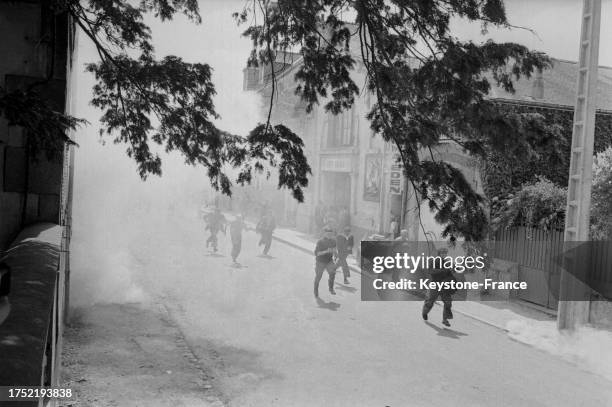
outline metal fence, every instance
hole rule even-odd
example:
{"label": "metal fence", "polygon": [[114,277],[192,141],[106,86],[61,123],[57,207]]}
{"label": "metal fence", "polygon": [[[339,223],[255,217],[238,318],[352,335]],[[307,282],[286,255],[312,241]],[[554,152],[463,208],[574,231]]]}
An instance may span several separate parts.
{"label": "metal fence", "polygon": [[[531,271],[545,273],[548,287],[554,294],[558,293],[559,274],[563,260],[566,255],[563,250],[569,250],[564,244],[564,231],[559,228],[547,229],[524,226],[518,226],[499,230],[494,235],[495,242],[494,247],[495,257],[505,260],[514,262],[519,265],[519,273]],[[583,276],[584,280],[595,292],[608,299],[612,299],[612,241],[595,241],[591,242],[585,242],[587,253],[582,255],[580,267],[586,272]]]}

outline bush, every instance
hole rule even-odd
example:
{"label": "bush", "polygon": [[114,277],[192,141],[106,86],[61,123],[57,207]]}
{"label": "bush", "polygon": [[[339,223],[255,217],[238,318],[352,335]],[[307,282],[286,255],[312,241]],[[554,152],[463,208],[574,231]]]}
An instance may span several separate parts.
{"label": "bush", "polygon": [[566,204],[567,189],[560,187],[546,178],[542,177],[538,177],[537,181],[530,184],[526,184],[519,190],[515,196],[505,202],[505,208],[496,218],[492,220],[492,225],[494,229],[522,225],[530,227],[540,227],[546,229],[558,228],[563,226],[565,208]]}
{"label": "bush", "polygon": [[593,164],[593,174],[591,212],[591,235],[593,240],[603,240],[612,238],[612,147],[610,147],[595,156]]}

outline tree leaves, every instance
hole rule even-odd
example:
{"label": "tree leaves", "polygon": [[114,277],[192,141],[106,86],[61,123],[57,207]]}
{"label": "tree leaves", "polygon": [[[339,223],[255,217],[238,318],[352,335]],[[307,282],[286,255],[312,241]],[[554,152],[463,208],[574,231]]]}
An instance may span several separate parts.
{"label": "tree leaves", "polygon": [[595,156],[593,164],[592,206],[591,207],[591,238],[598,240],[612,240],[612,145]]}
{"label": "tree leaves", "polygon": [[[537,115],[504,110],[487,98],[491,86],[500,86],[511,93],[514,80],[550,66],[548,58],[517,44],[474,43],[461,41],[451,35],[449,24],[454,17],[465,18],[487,25],[510,26],[501,0],[360,0],[349,2],[342,0],[280,0],[274,4],[264,0],[256,0],[235,17],[245,24],[254,13],[260,16],[244,33],[254,42],[249,65],[271,64],[274,81],[274,62],[279,52],[300,50],[304,61],[296,73],[297,91],[309,111],[324,99],[325,109],[336,114],[353,106],[360,89],[351,74],[358,63],[366,67],[366,89],[377,97],[368,115],[373,130],[398,148],[406,176],[437,213],[435,218],[446,225],[445,235],[475,240],[483,237],[487,230],[482,201],[456,168],[435,159],[433,152],[443,138],[450,138],[475,157],[486,157],[494,151],[502,151],[519,162],[538,155],[542,145],[553,145],[557,130]],[[238,168],[238,184],[249,182],[254,174],[268,172],[270,167],[278,167],[279,187],[288,187],[300,201],[310,172],[299,137],[283,125],[260,124],[246,138],[224,132],[211,123],[217,117],[213,102],[215,91],[209,65],[186,62],[177,57],[156,58],[145,16],[150,13],[164,22],[180,12],[198,24],[200,20],[197,0],[142,0],[138,2],[115,0],[55,0],[50,3],[57,13],[68,12],[96,47],[101,61],[86,68],[97,78],[92,103],[103,110],[104,132],[127,146],[127,153],[137,162],[139,175],[161,174],[161,160],[151,143],[159,144],[167,151],[180,151],[188,164],[203,165],[214,187],[230,194],[232,182],[225,173],[230,167]],[[65,115],[55,124],[66,127],[74,123]],[[354,24],[345,24],[348,17]]]}
{"label": "tree leaves", "polygon": [[27,135],[30,160],[36,160],[40,153],[44,153],[49,160],[55,160],[61,157],[66,143],[75,144],[66,134],[69,130],[75,130],[79,125],[86,124],[85,120],[75,118],[52,109],[46,101],[34,90],[30,89],[7,92],[0,86],[0,115],[6,118],[9,126],[21,126]]}
{"label": "tree leaves", "polygon": [[[300,202],[303,202],[303,191],[301,187],[308,185],[308,175],[312,172],[303,151],[304,145],[302,139],[284,125],[278,125],[271,127],[266,124],[260,124],[250,132],[247,141],[249,146],[245,153],[243,162],[248,163],[239,174],[238,182],[243,185],[251,180],[253,173],[264,173],[266,164],[270,164],[274,167],[278,167],[278,188],[286,187],[292,190],[294,198]],[[232,148],[233,152],[242,150]]]}
{"label": "tree leaves", "polygon": [[544,177],[538,177],[536,182],[524,185],[511,200],[510,198],[505,206],[505,210],[494,220],[493,225],[496,228],[524,225],[530,227],[541,227],[545,229],[550,229],[562,227],[564,222],[566,201],[567,193],[567,189],[560,187]]}
{"label": "tree leaves", "polygon": [[180,12],[196,23],[201,23],[197,0],[142,0],[138,2],[125,2],[121,0],[90,0],[86,2],[55,0],[54,8],[68,12],[97,49],[101,62],[87,65],[87,70],[95,75],[92,104],[103,111],[101,132],[113,138],[114,142],[127,145],[126,153],[136,161],[139,175],[144,179],[150,174],[162,175],[162,160],[154,144],[160,145],[166,152],[177,151],[183,155],[186,164],[204,167],[213,187],[231,195],[232,179],[225,173],[235,167],[238,171],[236,182],[243,184],[251,180],[253,169],[278,167],[279,187],[288,187],[299,201],[303,199],[302,188],[307,185],[310,170],[303,152],[301,139],[285,127],[258,126],[247,138],[225,132],[215,126],[213,120],[218,118],[213,101],[215,92],[210,65],[203,63],[189,63],[176,56],[169,56],[159,59],[155,58],[150,27],[144,22],[146,14],[151,14],[163,21],[170,20]]}
{"label": "tree leaves", "polygon": [[308,111],[323,98],[326,109],[336,114],[351,107],[360,91],[351,72],[359,62],[366,67],[366,88],[377,98],[368,115],[372,129],[386,141],[397,146],[406,176],[436,213],[436,219],[445,225],[444,236],[477,240],[485,237],[487,222],[482,201],[458,171],[447,163],[436,161],[433,153],[442,140],[451,138],[469,154],[485,159],[492,151],[501,151],[520,162],[537,156],[543,143],[554,147],[559,131],[537,115],[502,109],[488,97],[491,86],[499,86],[509,92],[514,92],[513,81],[550,67],[550,60],[543,54],[531,51],[519,44],[486,42],[480,44],[455,38],[449,30],[452,18],[465,18],[486,25],[509,27],[502,0],[390,0],[361,0],[350,2],[339,0],[278,0],[273,7],[263,0],[258,0],[255,7],[242,13],[239,20],[245,23],[250,15],[264,14],[268,18],[258,19],[244,33],[253,40],[252,58],[259,56],[264,48],[277,52],[300,50],[304,60],[295,76],[297,92],[307,104]]}
{"label": "tree leaves", "polygon": [[[186,63],[177,57],[167,57],[160,61],[156,61],[149,55],[143,55],[138,59],[133,59],[121,54],[111,61],[107,60],[96,64],[89,64],[86,69],[94,74],[98,83],[94,87],[93,105],[105,111],[101,119],[107,134],[116,134],[115,143],[125,143],[129,145],[127,152],[130,157],[134,157],[138,165],[139,174],[144,178],[150,173],[161,175],[161,161],[158,155],[151,152],[150,141],[165,146],[166,152],[177,150],[183,154],[187,163],[220,166],[219,157],[205,157],[208,150],[218,149],[222,143],[220,131],[210,121],[217,117],[212,100],[215,90],[211,80],[211,70],[208,65]],[[160,122],[155,128],[151,121],[153,115]]]}

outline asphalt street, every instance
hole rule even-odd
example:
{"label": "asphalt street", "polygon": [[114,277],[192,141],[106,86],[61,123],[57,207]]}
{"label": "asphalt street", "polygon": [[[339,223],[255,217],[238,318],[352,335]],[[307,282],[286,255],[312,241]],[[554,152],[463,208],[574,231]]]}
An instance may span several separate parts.
{"label": "asphalt street", "polygon": [[175,234],[153,239],[132,249],[142,268],[139,279],[144,288],[166,302],[197,356],[214,372],[215,382],[229,406],[550,406],[612,406],[612,383],[549,354],[512,340],[504,332],[457,313],[449,330],[441,325],[441,307],[433,308],[429,323],[421,320],[421,302],[361,302],[359,276],[352,276],[350,285],[337,284],[335,297],[326,292],[326,275],[320,286],[321,298],[318,302],[312,294],[314,256],[275,241],[268,257],[261,256],[257,243],[258,236],[252,231],[245,233],[239,268],[231,265],[229,237],[220,235],[220,252],[212,255],[204,247],[206,235],[202,225],[196,221]]}

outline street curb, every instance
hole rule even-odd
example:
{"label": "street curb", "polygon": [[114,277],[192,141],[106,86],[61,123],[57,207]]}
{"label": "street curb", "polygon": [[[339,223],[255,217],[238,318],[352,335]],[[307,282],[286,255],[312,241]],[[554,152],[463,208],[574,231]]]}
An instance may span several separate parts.
{"label": "street curb", "polygon": [[[502,331],[506,333],[510,331],[505,327],[504,327],[480,317],[476,316],[472,314],[461,310],[455,307],[454,311],[460,314]],[[312,254],[312,252],[299,245],[292,242],[286,239],[273,235],[273,239],[287,245],[302,251],[306,253]],[[361,275],[361,270],[358,268],[353,266],[349,266],[351,270],[360,275]],[[440,306],[439,302],[435,303]]]}
{"label": "street curb", "polygon": [[508,333],[509,329],[498,324],[487,320],[456,308],[453,311],[478,321],[486,325],[488,325],[504,332]]}

